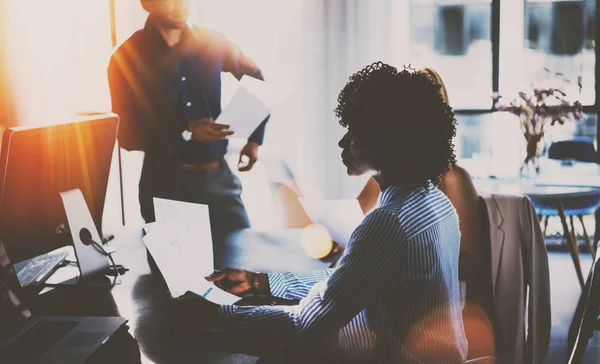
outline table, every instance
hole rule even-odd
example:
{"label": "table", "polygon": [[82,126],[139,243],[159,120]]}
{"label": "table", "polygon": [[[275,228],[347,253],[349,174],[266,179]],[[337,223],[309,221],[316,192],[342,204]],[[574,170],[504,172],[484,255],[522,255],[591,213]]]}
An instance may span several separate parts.
{"label": "table", "polygon": [[[494,194],[524,195],[536,200],[548,200],[555,204],[562,225],[567,247],[571,255],[580,285],[584,288],[585,282],[579,260],[579,250],[571,216],[571,231],[567,222],[564,205],[571,200],[588,197],[600,197],[600,165],[594,163],[576,162],[566,165],[556,160],[545,159],[540,160],[540,174],[532,178],[523,178],[514,173],[506,173],[506,167],[502,173],[497,173],[491,160],[482,158],[464,159],[457,163],[469,172],[478,191]],[[584,238],[592,256],[594,256],[596,248],[593,244],[584,226]]]}
{"label": "table", "polygon": [[[222,342],[223,333],[218,330],[203,330],[192,337],[179,335],[170,331],[168,312],[168,300],[162,282],[150,273],[146,255],[146,250],[141,239],[142,235],[141,229],[125,229],[115,233],[115,238],[110,244],[118,249],[114,256],[115,262],[130,269],[121,279],[122,283],[109,290],[105,288],[60,288],[40,296],[31,309],[38,315],[70,315],[79,316],[118,315],[129,319],[130,332],[135,336],[142,352],[143,363],[206,363],[217,362],[254,363],[255,357],[230,353],[230,348]],[[275,271],[308,271],[326,268],[332,263],[311,258],[304,251],[300,243],[303,229],[288,229],[277,231],[256,231],[248,229],[235,232],[223,238],[222,242],[215,240],[215,268],[235,267],[266,272]]]}

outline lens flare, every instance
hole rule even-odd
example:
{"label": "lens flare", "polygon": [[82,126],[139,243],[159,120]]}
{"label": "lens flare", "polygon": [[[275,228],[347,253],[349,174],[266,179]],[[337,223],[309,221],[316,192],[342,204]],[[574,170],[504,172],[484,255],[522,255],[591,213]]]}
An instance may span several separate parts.
{"label": "lens flare", "polygon": [[316,259],[322,258],[328,255],[331,251],[333,247],[333,243],[330,233],[321,225],[315,223],[304,228],[301,239],[302,245],[308,255]]}

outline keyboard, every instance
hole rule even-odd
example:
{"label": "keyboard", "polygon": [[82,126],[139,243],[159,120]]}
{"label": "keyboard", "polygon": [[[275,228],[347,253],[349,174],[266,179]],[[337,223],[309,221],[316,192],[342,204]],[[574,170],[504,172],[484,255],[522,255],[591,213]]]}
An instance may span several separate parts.
{"label": "keyboard", "polygon": [[67,257],[68,253],[64,252],[59,254],[47,254],[36,257],[31,260],[21,269],[17,273],[18,279],[23,287],[40,282],[58,265],[62,263]]}
{"label": "keyboard", "polygon": [[9,344],[0,352],[0,356],[7,359],[17,359],[22,362],[36,358],[62,339],[66,335],[79,323],[77,322],[56,322],[40,321],[26,331],[16,339]]}

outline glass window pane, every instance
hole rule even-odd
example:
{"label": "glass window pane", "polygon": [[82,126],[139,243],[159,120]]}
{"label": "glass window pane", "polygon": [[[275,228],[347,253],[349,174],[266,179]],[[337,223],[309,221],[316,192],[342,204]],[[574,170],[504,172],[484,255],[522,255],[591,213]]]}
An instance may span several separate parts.
{"label": "glass window pane", "polygon": [[492,82],[491,23],[491,0],[465,0],[456,2],[427,0],[411,0],[410,7],[410,59],[414,67],[419,68],[429,66],[435,68],[440,74],[446,85],[452,106],[456,108],[487,108],[491,106]]}
{"label": "glass window pane", "polygon": [[[541,0],[526,0],[524,8],[523,51],[520,71],[501,69],[501,77],[506,83],[501,82],[501,90],[505,83],[512,90],[526,87],[533,82],[546,80],[546,70],[563,73],[569,81],[569,85],[565,91],[573,98],[577,98],[585,105],[593,105],[595,97],[595,76],[594,72],[595,62],[595,24],[596,0],[571,0],[563,1]],[[509,19],[501,22],[501,27],[510,27],[513,20]],[[501,57],[513,57],[515,54],[505,54],[501,53]],[[581,95],[579,88],[581,84]]]}

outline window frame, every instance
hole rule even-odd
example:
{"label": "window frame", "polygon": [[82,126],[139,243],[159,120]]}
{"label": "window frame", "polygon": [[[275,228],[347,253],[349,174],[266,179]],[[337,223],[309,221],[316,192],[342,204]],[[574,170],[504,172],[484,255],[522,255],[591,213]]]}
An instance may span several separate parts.
{"label": "window frame", "polygon": [[[492,13],[491,18],[492,22],[491,29],[492,55],[492,92],[499,92],[500,66],[500,29],[501,25],[500,8],[500,0],[491,0]],[[597,106],[600,105],[600,82],[599,78],[600,72],[600,50],[598,46],[595,46],[595,72],[594,76],[595,82],[595,96],[593,105],[583,105],[583,109],[584,113],[592,114],[596,114],[597,118],[597,124],[600,119],[600,108]],[[492,113],[497,111],[492,101],[490,108],[462,108],[454,110],[457,115],[482,115]],[[599,5],[600,0],[596,0],[596,20],[595,24],[596,44],[600,33],[600,9]],[[600,146],[600,132],[596,132],[596,137],[597,145]],[[600,160],[600,148],[598,148],[598,156]]]}

